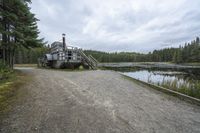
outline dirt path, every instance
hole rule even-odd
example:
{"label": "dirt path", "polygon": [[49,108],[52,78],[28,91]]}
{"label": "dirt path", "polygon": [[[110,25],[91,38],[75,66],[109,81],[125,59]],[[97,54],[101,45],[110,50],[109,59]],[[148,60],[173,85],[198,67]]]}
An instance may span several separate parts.
{"label": "dirt path", "polygon": [[27,98],[19,105],[15,107],[13,111],[9,116],[9,117],[2,121],[0,132],[5,133],[84,133],[135,133],[146,132],[150,133],[159,132],[157,133],[164,132],[168,133],[173,132],[188,133],[193,132],[200,133],[200,107],[181,101],[174,97],[169,96],[161,92],[148,88],[144,88],[131,81],[124,79],[124,77],[117,73],[109,71],[98,71],[70,72],[57,71],[34,69],[23,69],[22,67],[21,71],[32,74],[34,76],[34,80],[29,85],[24,87],[27,91]]}

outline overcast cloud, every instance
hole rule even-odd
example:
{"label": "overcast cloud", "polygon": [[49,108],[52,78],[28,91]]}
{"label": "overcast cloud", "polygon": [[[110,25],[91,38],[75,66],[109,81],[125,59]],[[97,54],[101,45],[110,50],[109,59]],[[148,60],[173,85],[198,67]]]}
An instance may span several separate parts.
{"label": "overcast cloud", "polygon": [[61,39],[61,34],[66,32],[68,43],[81,47],[85,49],[90,49],[106,51],[128,51],[147,52],[156,49],[173,46],[177,47],[181,43],[191,40],[200,35],[200,0],[32,0],[32,10],[40,21],[37,23],[41,32],[41,37],[44,37],[50,43]]}

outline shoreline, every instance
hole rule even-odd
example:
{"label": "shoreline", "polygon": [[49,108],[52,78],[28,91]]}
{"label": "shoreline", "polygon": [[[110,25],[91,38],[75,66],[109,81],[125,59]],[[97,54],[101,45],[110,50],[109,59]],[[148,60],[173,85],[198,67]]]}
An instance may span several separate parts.
{"label": "shoreline", "polygon": [[129,80],[133,81],[134,83],[138,83],[143,86],[147,86],[151,88],[152,89],[154,89],[169,95],[172,96],[174,96],[180,99],[181,100],[183,100],[192,104],[196,104],[196,105],[200,106],[200,99],[184,94],[177,91],[171,90],[164,87],[160,86],[150,83],[145,82],[134,78],[123,74],[124,73],[119,72],[121,75],[125,77]]}
{"label": "shoreline", "polygon": [[162,62],[122,62],[118,63],[99,63],[99,65],[97,66],[102,67],[111,67],[118,68],[123,67],[121,68],[126,67],[132,67],[147,68],[145,69],[150,68],[158,68],[163,69],[161,68],[166,69],[200,69],[200,66],[199,65],[183,64],[177,64]]}

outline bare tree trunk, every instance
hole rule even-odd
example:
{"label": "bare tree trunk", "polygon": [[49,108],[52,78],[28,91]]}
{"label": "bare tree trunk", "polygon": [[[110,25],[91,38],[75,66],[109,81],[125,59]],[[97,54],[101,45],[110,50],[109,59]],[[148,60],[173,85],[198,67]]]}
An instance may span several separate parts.
{"label": "bare tree trunk", "polygon": [[9,51],[8,53],[8,48],[6,48],[6,65],[8,65],[9,60],[8,56],[9,58],[9,53],[8,55]]}
{"label": "bare tree trunk", "polygon": [[11,65],[12,63],[11,67],[13,70],[14,66],[14,64],[15,60],[14,62],[15,57],[14,59],[15,55],[15,49],[13,48],[11,53],[12,53],[11,57],[12,55],[12,60]]}
{"label": "bare tree trunk", "polygon": [[12,65],[12,49],[10,47],[9,54],[9,65],[12,70],[13,63]]}

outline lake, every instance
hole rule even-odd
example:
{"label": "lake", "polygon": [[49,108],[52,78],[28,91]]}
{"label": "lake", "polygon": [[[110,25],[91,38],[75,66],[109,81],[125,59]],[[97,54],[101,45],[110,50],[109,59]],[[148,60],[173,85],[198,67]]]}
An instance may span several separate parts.
{"label": "lake", "polygon": [[155,68],[149,65],[145,65],[141,66],[141,64],[133,66],[133,65],[130,66],[129,64],[124,66],[120,66],[120,63],[115,63],[115,65],[111,64],[104,64],[104,68],[107,69],[112,70],[119,71],[123,74],[130,77],[149,83],[164,87],[193,97],[198,98],[200,99],[200,68],[191,66],[190,67],[184,66],[168,67],[164,67],[165,65],[161,64],[164,66],[160,67],[157,64]]}
{"label": "lake", "polygon": [[133,68],[114,68],[113,70],[122,72],[122,74],[145,82],[161,86],[172,90],[180,92],[184,94],[192,96],[198,98],[200,98],[200,77],[199,72],[195,71],[191,71],[191,69],[186,70],[186,71],[170,69],[163,69],[165,70],[159,69],[151,69],[137,68],[131,67]]}
{"label": "lake", "polygon": [[159,84],[158,85],[166,82],[172,84],[175,80],[177,83],[177,87],[181,86],[182,84],[186,85],[184,84],[189,84],[189,81],[194,81],[197,79],[190,79],[193,77],[187,77],[189,76],[185,73],[176,71],[171,72],[173,71],[153,71],[143,70],[139,70],[141,71],[124,72],[123,74],[130,77],[146,82],[155,84]]}

